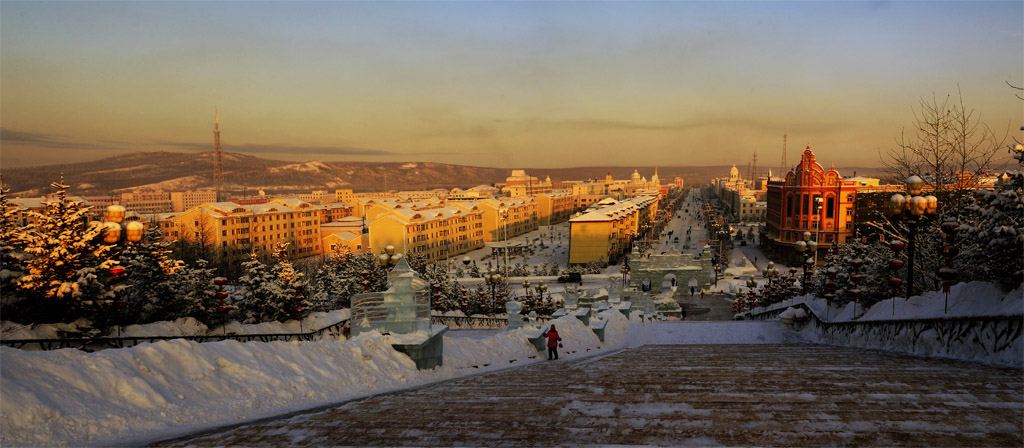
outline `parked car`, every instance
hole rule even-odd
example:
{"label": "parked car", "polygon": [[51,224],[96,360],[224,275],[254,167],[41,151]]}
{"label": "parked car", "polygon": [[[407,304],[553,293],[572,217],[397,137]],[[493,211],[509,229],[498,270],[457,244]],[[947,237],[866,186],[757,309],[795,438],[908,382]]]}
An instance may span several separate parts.
{"label": "parked car", "polygon": [[575,272],[568,272],[560,275],[557,281],[561,283],[577,283],[582,281],[582,277],[581,273]]}

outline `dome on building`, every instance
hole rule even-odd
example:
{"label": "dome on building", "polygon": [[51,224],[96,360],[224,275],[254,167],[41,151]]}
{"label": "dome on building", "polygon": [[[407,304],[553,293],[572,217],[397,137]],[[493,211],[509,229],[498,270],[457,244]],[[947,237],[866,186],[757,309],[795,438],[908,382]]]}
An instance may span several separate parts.
{"label": "dome on building", "polygon": [[735,181],[739,179],[739,171],[734,164],[730,170],[729,179],[731,181]]}

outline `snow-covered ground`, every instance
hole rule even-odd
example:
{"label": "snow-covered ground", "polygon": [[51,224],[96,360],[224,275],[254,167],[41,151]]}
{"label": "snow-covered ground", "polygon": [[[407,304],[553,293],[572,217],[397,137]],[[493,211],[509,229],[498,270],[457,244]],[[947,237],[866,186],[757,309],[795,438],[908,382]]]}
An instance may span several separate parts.
{"label": "snow-covered ground", "polygon": [[[346,341],[243,343],[235,341],[197,343],[179,339],[89,353],[73,349],[39,352],[0,347],[0,446],[62,446],[133,445],[217,427],[459,377],[544,361],[544,355],[527,340],[548,327],[493,332],[489,337],[464,337],[454,334],[445,338],[444,366],[428,371],[417,370],[413,360],[391,348],[391,338],[374,332]],[[563,340],[562,356],[567,359],[598,354],[642,343],[643,326],[636,317],[631,323],[618,311],[602,311],[601,316],[608,320],[605,343],[599,341],[591,329],[572,316],[553,320]]]}
{"label": "snow-covered ground", "polygon": [[[948,310],[945,293],[938,291],[929,291],[907,300],[901,297],[880,301],[865,311],[863,304],[849,303],[842,307],[828,306],[826,301],[813,295],[797,296],[789,300],[763,308],[759,307],[754,309],[754,313],[788,307],[800,303],[805,304],[824,320],[833,321],[851,321],[894,320],[976,316],[1024,316],[1024,285],[1008,293],[1002,292],[999,288],[987,282],[958,283],[951,287],[948,299]],[[858,317],[854,320],[854,307]]]}

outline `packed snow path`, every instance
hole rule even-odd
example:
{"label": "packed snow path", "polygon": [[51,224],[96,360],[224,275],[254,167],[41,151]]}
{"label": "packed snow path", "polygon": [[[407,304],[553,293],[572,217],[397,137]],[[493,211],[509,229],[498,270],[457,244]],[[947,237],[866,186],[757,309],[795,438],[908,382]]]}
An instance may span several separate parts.
{"label": "packed snow path", "polygon": [[307,445],[468,446],[640,445],[929,446],[1023,446],[1024,396],[1020,370],[838,347],[783,344],[738,345],[650,345],[605,356],[573,361],[562,360],[451,381],[400,393],[375,396],[320,413],[267,422],[174,443],[198,446],[286,446]]}

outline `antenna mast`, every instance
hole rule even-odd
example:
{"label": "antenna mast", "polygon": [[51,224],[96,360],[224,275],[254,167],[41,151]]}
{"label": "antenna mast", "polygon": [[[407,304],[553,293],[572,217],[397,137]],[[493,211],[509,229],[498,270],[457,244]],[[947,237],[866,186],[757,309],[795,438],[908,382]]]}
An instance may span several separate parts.
{"label": "antenna mast", "polygon": [[783,139],[782,160],[782,164],[781,171],[783,177],[787,171],[787,157],[786,152],[787,134],[784,133]]}
{"label": "antenna mast", "polygon": [[752,158],[752,176],[749,178],[756,183],[757,179],[758,179],[757,166],[757,159],[758,157],[756,147],[755,149]]}
{"label": "antenna mast", "polygon": [[214,179],[217,201],[223,200],[222,194],[223,178],[223,168],[221,147],[219,125],[219,112],[215,107],[214,147],[214,162],[215,166]]}

